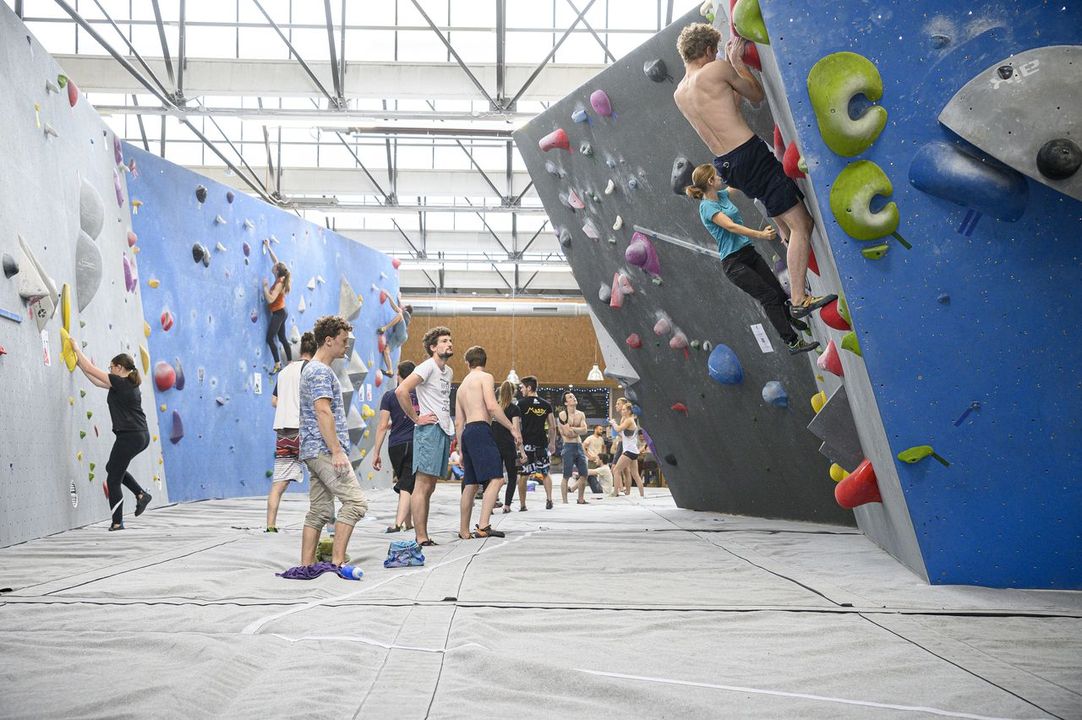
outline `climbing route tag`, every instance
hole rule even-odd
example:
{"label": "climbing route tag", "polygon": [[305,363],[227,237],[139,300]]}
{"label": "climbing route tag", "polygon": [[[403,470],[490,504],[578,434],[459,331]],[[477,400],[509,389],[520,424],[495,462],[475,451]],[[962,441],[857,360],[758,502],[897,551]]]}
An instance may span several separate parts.
{"label": "climbing route tag", "polygon": [[764,354],[773,352],[774,350],[762,324],[752,324],[750,328]]}
{"label": "climbing route tag", "polygon": [[253,374],[252,379],[252,383],[253,393],[256,395],[262,395],[262,374],[257,372]]}
{"label": "climbing route tag", "polygon": [[43,354],[43,362],[46,367],[51,367],[51,357],[49,345],[49,335],[47,330],[42,330],[41,335]]}

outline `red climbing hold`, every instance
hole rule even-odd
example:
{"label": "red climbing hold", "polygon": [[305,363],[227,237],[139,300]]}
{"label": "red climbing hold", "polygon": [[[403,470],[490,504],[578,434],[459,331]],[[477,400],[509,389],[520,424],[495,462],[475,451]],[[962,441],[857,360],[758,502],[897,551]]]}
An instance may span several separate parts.
{"label": "red climbing hold", "polygon": [[682,413],[686,416],[688,415],[688,408],[685,404],[681,402],[677,402],[671,406],[671,410]]}
{"label": "red climbing hold", "polygon": [[809,255],[807,268],[817,276],[819,276],[819,269],[815,255],[813,250],[809,250]]}
{"label": "red climbing hold", "polygon": [[762,72],[761,61],[757,48],[757,47],[753,42],[748,42],[742,54],[742,59],[746,65]]}
{"label": "red climbing hold", "polygon": [[380,304],[385,304],[388,298],[388,294],[386,290],[380,289],[379,300]]}
{"label": "red climbing hold", "polygon": [[628,346],[634,349],[638,349],[642,347],[642,341],[640,335],[637,333],[633,333],[627,337],[625,341]]}
{"label": "red climbing hold", "polygon": [[609,303],[610,308],[617,309],[622,308],[624,293],[620,283],[620,273],[616,272],[614,275],[611,291]]}
{"label": "red climbing hold", "polygon": [[386,342],[385,337],[382,333],[377,338],[378,351],[381,355],[386,348]]}
{"label": "red climbing hold", "polygon": [[564,130],[560,128],[542,138],[539,142],[539,148],[544,152],[557,148],[568,150],[570,149],[569,138]]}
{"label": "red climbing hold", "polygon": [[852,329],[850,324],[841,316],[838,310],[838,301],[834,300],[820,309],[820,318],[825,324],[834,329],[841,331],[849,331]]}
{"label": "red climbing hold", "polygon": [[164,361],[160,361],[154,365],[153,373],[154,381],[158,391],[163,392],[172,388],[176,381],[176,371],[170,364]]}
{"label": "red climbing hold", "polygon": [[785,144],[779,127],[775,124],[773,132],[773,147],[774,153],[779,162],[782,161],[785,150]]}
{"label": "red climbing hold", "polygon": [[839,377],[843,377],[844,373],[840,359],[840,355],[834,340],[830,340],[824,352],[817,360],[817,365],[820,369],[831,373]]}
{"label": "red climbing hold", "polygon": [[77,104],[79,96],[79,90],[75,83],[69,78],[67,82],[67,92],[70,106],[73,107]]}
{"label": "red climbing hold", "polygon": [[377,373],[375,376],[374,381],[375,387],[379,388],[382,384],[382,373]]}
{"label": "red climbing hold", "polygon": [[883,502],[878,488],[877,480],[874,470],[869,460],[864,459],[858,467],[835,487],[835,499],[842,508],[851,509],[871,502]]}
{"label": "red climbing hold", "polygon": [[401,265],[401,261],[400,259],[395,257],[391,259],[391,261],[393,268],[397,270],[400,266]]}
{"label": "red climbing hold", "polygon": [[1,345],[0,346],[0,356],[6,355],[7,353],[6,349]]}
{"label": "red climbing hold", "polygon": [[799,167],[799,162],[803,159],[795,140],[785,148],[784,155],[782,161],[784,171],[787,176],[794,179],[800,179],[806,177]]}
{"label": "red climbing hold", "polygon": [[163,311],[160,317],[161,326],[164,331],[168,331],[174,326],[174,316],[168,309]]}

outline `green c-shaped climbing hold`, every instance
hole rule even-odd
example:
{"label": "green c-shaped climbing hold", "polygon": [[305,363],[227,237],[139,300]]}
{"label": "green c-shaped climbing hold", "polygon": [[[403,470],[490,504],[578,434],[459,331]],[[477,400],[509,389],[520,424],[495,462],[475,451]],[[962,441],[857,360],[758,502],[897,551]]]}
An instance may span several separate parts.
{"label": "green c-shaped climbing hold", "polygon": [[886,255],[889,250],[889,246],[886,242],[861,249],[861,253],[866,259],[873,260],[880,260]]}
{"label": "green c-shaped climbing hold", "polygon": [[841,343],[842,348],[849,351],[858,356],[862,357],[862,353],[856,333],[853,331],[849,331],[843,337]]}
{"label": "green c-shaped climbing hold", "polygon": [[852,326],[852,321],[846,299],[844,295],[840,295],[837,302],[837,309],[839,316],[843,318],[848,325]]}
{"label": "green c-shaped climbing hold", "polygon": [[813,109],[816,115],[821,135],[829,149],[845,157],[855,157],[873,144],[886,125],[887,110],[880,106],[869,107],[858,119],[852,119],[849,113],[849,102],[855,96],[862,93],[870,102],[881,99],[883,88],[882,79],[875,65],[865,57],[851,52],[837,52],[820,59],[809,72],[807,84]]}
{"label": "green c-shaped climbing hold", "polygon": [[860,160],[850,164],[839,173],[834,182],[830,194],[830,206],[837,221],[846,233],[858,240],[870,241],[894,234],[899,224],[899,213],[895,202],[889,202],[877,213],[870,209],[871,200],[877,195],[890,196],[893,191],[892,183],[884,171],[876,163],[866,160]]}
{"label": "green c-shaped climbing hold", "polygon": [[768,33],[762,15],[759,0],[739,0],[733,8],[732,19],[733,25],[737,33],[742,37],[756,43],[766,45],[770,44]]}
{"label": "green c-shaped climbing hold", "polygon": [[935,452],[931,445],[922,445],[909,448],[898,453],[897,457],[899,460],[908,464],[914,464],[927,457],[931,456],[945,467],[949,467],[951,463]]}

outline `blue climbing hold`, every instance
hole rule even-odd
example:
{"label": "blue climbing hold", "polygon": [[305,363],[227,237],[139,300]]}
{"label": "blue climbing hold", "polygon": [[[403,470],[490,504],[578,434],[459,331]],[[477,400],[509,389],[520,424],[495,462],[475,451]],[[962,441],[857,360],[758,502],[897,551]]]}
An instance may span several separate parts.
{"label": "blue climbing hold", "polygon": [[732,349],[725,345],[719,343],[711,352],[707,363],[708,373],[711,379],[720,384],[733,385],[743,383],[743,370],[738,358]]}
{"label": "blue climbing hold", "polygon": [[762,390],[762,396],[764,401],[777,407],[784,408],[788,407],[789,401],[787,393],[783,385],[778,381],[769,381],[764,386]]}

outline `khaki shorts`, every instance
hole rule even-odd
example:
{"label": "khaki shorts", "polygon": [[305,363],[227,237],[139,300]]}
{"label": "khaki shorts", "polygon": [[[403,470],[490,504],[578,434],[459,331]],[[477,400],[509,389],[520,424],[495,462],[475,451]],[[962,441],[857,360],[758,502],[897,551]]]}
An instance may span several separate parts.
{"label": "khaki shorts", "polygon": [[[340,474],[334,468],[330,455],[320,455],[305,461],[310,473],[310,508],[305,519],[305,526],[320,529],[333,519],[337,522],[353,526],[367,513],[367,502],[352,467],[348,465],[345,472]],[[339,500],[342,506],[336,517],[334,510],[334,498]]]}

